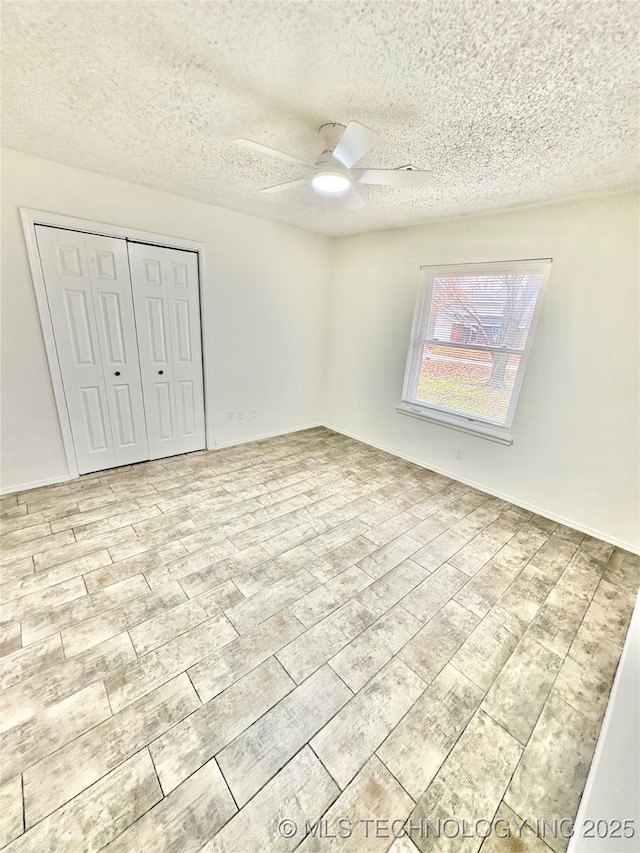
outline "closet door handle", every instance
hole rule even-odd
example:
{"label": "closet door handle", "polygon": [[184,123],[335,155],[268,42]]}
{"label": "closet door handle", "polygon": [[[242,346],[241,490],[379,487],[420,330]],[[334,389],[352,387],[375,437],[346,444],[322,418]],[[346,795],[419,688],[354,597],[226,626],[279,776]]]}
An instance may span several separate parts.
{"label": "closet door handle", "polygon": [[120,371],[117,371],[113,374],[116,376],[120,376]]}
{"label": "closet door handle", "polygon": [[158,371],[159,375],[163,375],[164,371],[162,370],[160,370]]}

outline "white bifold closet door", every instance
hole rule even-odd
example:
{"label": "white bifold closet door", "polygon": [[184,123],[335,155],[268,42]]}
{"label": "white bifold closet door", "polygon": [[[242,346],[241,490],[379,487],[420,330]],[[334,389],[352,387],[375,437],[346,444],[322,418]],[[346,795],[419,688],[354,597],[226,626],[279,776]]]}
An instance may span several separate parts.
{"label": "white bifold closet door", "polygon": [[37,225],[36,232],[59,362],[79,470],[81,474],[142,461],[149,457],[126,240]]}
{"label": "white bifold closet door", "polygon": [[129,252],[142,381],[146,414],[150,458],[155,459],[205,448],[205,430],[201,330],[197,255],[192,252],[130,242]]}
{"label": "white bifold closet door", "polygon": [[36,233],[56,347],[79,470],[81,474],[197,450],[205,448],[204,400],[197,254],[192,252],[165,248],[37,224]]}

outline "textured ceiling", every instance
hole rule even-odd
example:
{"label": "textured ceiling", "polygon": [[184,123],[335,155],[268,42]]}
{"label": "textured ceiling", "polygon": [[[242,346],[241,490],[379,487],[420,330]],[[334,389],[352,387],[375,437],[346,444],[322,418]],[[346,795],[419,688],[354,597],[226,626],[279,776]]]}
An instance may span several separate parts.
{"label": "textured ceiling", "polygon": [[[66,2],[3,2],[3,145],[41,157],[328,234],[347,234],[632,185],[638,178],[638,3],[601,0],[594,2],[472,0],[388,2]],[[372,186],[360,188],[368,206],[348,213],[304,186],[277,195],[260,195],[258,188],[301,176],[298,168],[234,147],[233,138],[247,137],[312,160],[323,150],[318,128],[323,123],[356,120],[378,131],[382,138],[360,165],[393,168],[410,163],[435,173],[431,189],[410,191]]]}

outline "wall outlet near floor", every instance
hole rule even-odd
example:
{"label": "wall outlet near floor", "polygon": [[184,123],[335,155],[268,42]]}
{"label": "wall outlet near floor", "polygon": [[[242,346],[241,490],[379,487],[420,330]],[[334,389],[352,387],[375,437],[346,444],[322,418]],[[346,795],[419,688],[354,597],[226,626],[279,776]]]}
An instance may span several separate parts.
{"label": "wall outlet near floor", "polygon": [[461,448],[456,449],[456,450],[454,455],[456,460],[462,460],[463,458],[464,452]]}
{"label": "wall outlet near floor", "polygon": [[[227,421],[241,421],[245,419],[245,410],[240,409],[238,410],[227,410]],[[251,413],[251,418],[257,418],[257,410],[252,408]]]}

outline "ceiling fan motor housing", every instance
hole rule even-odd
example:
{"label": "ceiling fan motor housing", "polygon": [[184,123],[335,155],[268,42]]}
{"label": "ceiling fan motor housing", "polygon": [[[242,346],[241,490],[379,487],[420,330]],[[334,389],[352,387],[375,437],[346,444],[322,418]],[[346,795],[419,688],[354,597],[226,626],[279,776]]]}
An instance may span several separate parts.
{"label": "ceiling fan motor housing", "polygon": [[333,158],[333,152],[345,131],[345,125],[334,123],[326,123],[320,127],[319,131],[324,143],[324,149],[316,161],[317,170],[316,175],[320,172],[327,170],[336,173],[340,172],[346,175],[349,171],[342,164]]}
{"label": "ceiling fan motor housing", "polygon": [[325,145],[325,151],[333,152],[345,130],[345,125],[337,123],[326,123],[320,127],[319,132]]}

